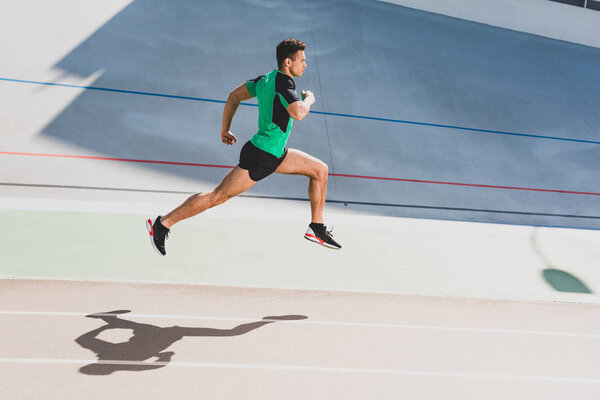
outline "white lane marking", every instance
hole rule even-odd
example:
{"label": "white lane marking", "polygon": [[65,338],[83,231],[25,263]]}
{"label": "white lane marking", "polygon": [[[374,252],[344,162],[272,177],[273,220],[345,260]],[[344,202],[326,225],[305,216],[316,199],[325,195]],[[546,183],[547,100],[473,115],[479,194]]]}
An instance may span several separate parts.
{"label": "white lane marking", "polygon": [[[284,323],[337,326],[381,328],[410,329],[468,332],[514,334],[567,337],[600,339],[600,334],[574,333],[550,331],[518,330],[493,328],[481,328],[438,326],[422,325],[371,323],[351,322],[323,321],[306,319],[302,320],[285,320],[267,319],[280,323]],[[204,320],[245,322],[255,322],[261,318],[233,317],[205,316],[173,315],[162,315],[129,313],[121,314],[99,313],[94,313],[94,315],[101,316],[120,316],[124,319],[143,318],[163,319]],[[31,311],[4,311],[0,310],[0,315],[19,315],[42,316],[71,316],[84,317],[91,313],[75,312]]]}
{"label": "white lane marking", "polygon": [[[59,277],[49,277],[4,275],[0,274],[0,280],[55,282],[70,282],[103,283],[163,285],[186,287],[233,288],[248,289],[258,289],[272,291],[299,291],[341,294],[347,293],[354,294],[385,295],[390,295],[406,297],[431,298],[446,299],[450,301],[468,301],[482,300],[497,303],[520,303],[548,305],[558,303],[600,306],[600,297],[588,294],[564,293],[554,293],[547,298],[545,294],[535,293],[533,297],[512,294],[509,300],[506,296],[490,295],[483,299],[479,295],[471,296],[467,295],[463,296],[445,294],[435,295],[424,293],[402,293],[397,291],[372,289],[364,290],[353,288],[349,289],[336,287],[309,287],[278,285],[272,286],[226,283],[167,281],[147,280],[87,278],[69,277],[65,276]],[[573,228],[565,228],[571,230],[577,230]]]}
{"label": "white lane marking", "polygon": [[485,374],[454,372],[384,369],[357,368],[335,367],[305,366],[281,365],[251,364],[217,363],[183,362],[179,362],[104,360],[62,359],[16,358],[0,358],[0,363],[48,364],[75,364],[79,365],[88,364],[141,366],[154,365],[158,366],[236,369],[278,370],[297,371],[320,372],[349,373],[379,374],[394,375],[447,377],[477,379],[511,380],[584,383],[600,384],[600,379],[573,377],[561,377],[526,375]]}

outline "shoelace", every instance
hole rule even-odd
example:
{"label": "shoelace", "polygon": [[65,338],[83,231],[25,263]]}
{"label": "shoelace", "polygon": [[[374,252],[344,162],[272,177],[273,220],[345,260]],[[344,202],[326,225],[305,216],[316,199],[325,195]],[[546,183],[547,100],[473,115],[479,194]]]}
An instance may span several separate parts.
{"label": "shoelace", "polygon": [[164,227],[165,230],[166,228],[165,239],[168,239],[170,231],[170,229],[165,227],[163,226],[165,225],[160,224]]}
{"label": "shoelace", "polygon": [[170,229],[167,229],[165,233],[165,239],[167,239],[169,237]]}
{"label": "shoelace", "polygon": [[313,228],[316,234],[325,234],[326,236],[333,237],[332,233],[333,231],[333,227],[329,230],[327,230],[327,226],[323,225],[322,231],[321,229],[319,229]]}

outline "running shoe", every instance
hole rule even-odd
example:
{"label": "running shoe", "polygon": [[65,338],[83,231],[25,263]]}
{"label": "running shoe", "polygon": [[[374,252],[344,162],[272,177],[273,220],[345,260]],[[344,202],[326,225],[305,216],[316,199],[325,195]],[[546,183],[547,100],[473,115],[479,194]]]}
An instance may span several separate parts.
{"label": "running shoe", "polygon": [[332,236],[332,230],[327,231],[327,227],[322,224],[311,223],[307,231],[304,236],[308,240],[316,243],[328,248],[333,249],[341,249],[342,246],[335,241]]}
{"label": "running shoe", "polygon": [[158,218],[152,219],[146,219],[146,225],[150,238],[151,243],[156,251],[163,256],[167,255],[166,254],[165,243],[165,239],[168,237],[170,230],[162,225],[160,222],[161,216],[156,217]]}

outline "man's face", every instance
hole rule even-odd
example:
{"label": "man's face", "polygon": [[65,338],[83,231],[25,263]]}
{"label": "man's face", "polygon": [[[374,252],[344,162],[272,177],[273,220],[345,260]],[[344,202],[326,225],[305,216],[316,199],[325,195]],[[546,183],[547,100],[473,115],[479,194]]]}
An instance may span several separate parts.
{"label": "man's face", "polygon": [[289,68],[290,71],[294,77],[300,77],[302,76],[307,65],[304,50],[298,50],[295,54],[295,59],[290,58],[291,64]]}

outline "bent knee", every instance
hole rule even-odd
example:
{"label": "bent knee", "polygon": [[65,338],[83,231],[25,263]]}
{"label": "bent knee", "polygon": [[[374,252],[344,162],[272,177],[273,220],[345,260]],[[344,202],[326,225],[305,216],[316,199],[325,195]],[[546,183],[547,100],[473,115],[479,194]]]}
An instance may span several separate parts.
{"label": "bent knee", "polygon": [[209,207],[213,207],[221,204],[227,201],[228,200],[233,196],[227,194],[219,190],[214,190],[208,195],[210,196]]}
{"label": "bent knee", "polygon": [[312,178],[319,180],[326,181],[328,177],[328,168],[327,164],[323,162],[319,162],[319,163],[314,169]]}
{"label": "bent knee", "polygon": [[214,193],[213,194],[213,201],[214,205],[219,205],[224,203],[228,200],[232,198],[233,196],[227,194],[222,192],[216,192]]}

